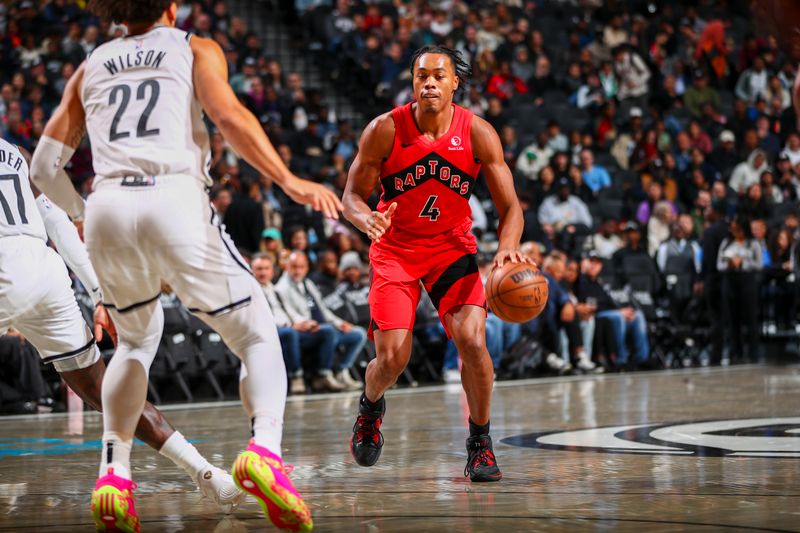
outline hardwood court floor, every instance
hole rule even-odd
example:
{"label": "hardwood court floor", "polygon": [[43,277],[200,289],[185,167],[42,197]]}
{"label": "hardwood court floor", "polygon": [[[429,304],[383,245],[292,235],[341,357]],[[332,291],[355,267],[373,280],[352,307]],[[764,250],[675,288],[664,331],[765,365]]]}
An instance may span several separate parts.
{"label": "hardwood court floor", "polygon": [[[296,398],[287,403],[284,451],[286,461],[296,464],[292,477],[312,509],[317,531],[369,532],[610,531],[800,531],[800,368],[751,366],[743,367],[497,383],[491,428],[504,479],[495,484],[472,484],[464,478],[465,400],[457,385],[389,393],[384,428],[386,442],[380,462],[370,469],[356,466],[347,448],[358,395]],[[71,417],[63,415],[0,419],[0,531],[92,531],[87,502],[96,476],[101,422],[99,415]],[[142,531],[227,532],[269,530],[257,505],[250,500],[227,518],[204,500],[181,470],[142,444],[132,453]],[[168,409],[169,418],[213,463],[229,466],[249,436],[246,421],[238,405]]]}

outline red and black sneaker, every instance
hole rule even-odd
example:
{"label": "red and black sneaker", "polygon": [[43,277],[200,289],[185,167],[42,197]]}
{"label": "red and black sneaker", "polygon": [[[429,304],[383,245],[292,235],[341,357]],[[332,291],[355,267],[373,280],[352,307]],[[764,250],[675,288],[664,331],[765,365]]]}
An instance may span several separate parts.
{"label": "red and black sneaker", "polygon": [[366,467],[374,465],[379,459],[384,441],[380,429],[382,418],[385,412],[385,402],[383,397],[374,404],[368,402],[364,393],[362,393],[359,404],[359,413],[353,429],[350,445],[351,454],[358,464]]}
{"label": "red and black sneaker", "polygon": [[470,436],[466,442],[466,447],[468,454],[468,458],[464,473],[472,482],[489,482],[498,481],[502,478],[502,474],[497,464],[493,449],[491,436],[487,434]]}

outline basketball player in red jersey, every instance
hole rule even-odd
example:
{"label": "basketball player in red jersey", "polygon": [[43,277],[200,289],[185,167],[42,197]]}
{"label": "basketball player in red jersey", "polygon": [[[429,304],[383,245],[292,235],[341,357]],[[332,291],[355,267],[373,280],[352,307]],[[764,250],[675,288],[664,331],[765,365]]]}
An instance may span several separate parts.
{"label": "basketball player in red jersey", "polygon": [[[414,53],[411,68],[415,101],[373,119],[362,135],[359,152],[350,169],[343,200],[345,217],[374,241],[370,249],[371,283],[369,298],[371,314],[370,334],[375,339],[377,356],[366,368],[366,391],[362,395],[351,441],[351,453],[360,466],[371,466],[379,459],[384,438],[379,430],[385,410],[384,392],[393,385],[408,363],[411,354],[413,321],[422,283],[437,308],[442,323],[455,341],[462,359],[462,380],[470,411],[467,466],[464,473],[473,481],[498,481],[502,476],[493,453],[489,424],[493,371],[485,340],[486,299],[476,260],[477,244],[471,232],[471,211],[468,200],[482,168],[500,217],[500,240],[494,266],[529,261],[518,251],[524,219],[497,133],[487,122],[453,103],[453,95],[469,74],[469,67],[455,51],[440,46],[426,46]],[[371,210],[366,202],[379,180],[383,193],[376,212]]]}

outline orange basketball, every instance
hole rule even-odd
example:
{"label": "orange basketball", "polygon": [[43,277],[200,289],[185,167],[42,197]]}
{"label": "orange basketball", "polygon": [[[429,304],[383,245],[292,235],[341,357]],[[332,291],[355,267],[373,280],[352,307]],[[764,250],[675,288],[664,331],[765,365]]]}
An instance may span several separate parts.
{"label": "orange basketball", "polygon": [[507,263],[502,267],[493,269],[490,274],[486,283],[486,292],[488,304],[491,311],[504,321],[519,323],[531,320],[539,315],[546,306],[549,292],[547,279],[542,275],[536,266],[524,263],[519,264]]}

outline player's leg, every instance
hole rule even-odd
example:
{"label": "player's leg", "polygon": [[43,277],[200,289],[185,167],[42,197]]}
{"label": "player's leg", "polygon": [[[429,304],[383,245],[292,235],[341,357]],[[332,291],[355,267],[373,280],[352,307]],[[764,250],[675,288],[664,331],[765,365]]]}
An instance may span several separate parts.
{"label": "player's leg", "polygon": [[379,460],[384,441],[380,429],[386,408],[384,394],[396,381],[408,364],[411,354],[413,339],[412,329],[402,329],[379,330],[373,329],[372,334],[375,340],[376,356],[368,365],[365,376],[365,391],[360,398],[358,415],[354,425],[350,445],[351,454],[360,466],[372,466]]}
{"label": "player's leg", "polygon": [[445,324],[455,343],[462,360],[462,383],[470,410],[470,417],[472,422],[480,426],[487,425],[489,420],[493,382],[493,368],[492,361],[487,348],[485,327],[486,319],[486,312],[484,308],[471,305],[463,305],[452,310],[445,315]]}
{"label": "player's leg", "polygon": [[410,358],[413,339],[412,332],[416,308],[420,295],[420,289],[418,280],[407,280],[387,279],[380,268],[372,267],[369,300],[371,319],[369,334],[375,341],[376,357],[368,364],[365,376],[365,391],[360,398],[358,415],[354,425],[350,443],[351,454],[360,466],[370,466],[376,463],[380,456],[383,444],[383,437],[380,430],[385,409],[384,392],[394,384],[407,365]]}
{"label": "player's leg", "polygon": [[486,346],[485,327],[486,312],[484,308],[468,304],[455,308],[445,315],[445,323],[452,335],[462,359],[462,384],[465,391],[470,411],[469,426],[469,436],[466,443],[468,456],[465,474],[473,481],[497,481],[503,478],[494,455],[490,433],[490,412],[493,381],[493,365]]}
{"label": "player's leg", "polygon": [[[178,431],[170,423],[158,409],[147,401],[135,429],[135,437],[154,449],[184,470],[198,486],[202,494],[216,503],[226,513],[231,512],[243,497],[243,493],[236,488],[231,476],[225,471],[213,465]],[[68,366],[60,366],[56,362],[56,368],[62,378],[72,390],[96,411],[102,412],[101,387],[107,366],[101,357],[96,362],[87,367],[65,370]]]}
{"label": "player's leg", "polygon": [[[251,294],[249,303],[244,307],[222,314],[198,313],[199,317],[217,331],[234,354],[242,360],[240,389],[243,405],[251,422],[252,438],[246,451],[239,455],[233,466],[233,478],[241,489],[257,498],[265,514],[279,528],[295,531],[310,531],[313,526],[309,509],[285,472],[281,456],[281,445],[284,411],[287,391],[286,372],[277,331],[265,297],[258,283],[251,276]],[[180,297],[179,285],[173,285]]]}
{"label": "player's leg", "polygon": [[265,514],[278,526],[289,530],[306,531],[312,527],[310,512],[284,471],[281,456],[281,442],[287,387],[286,369],[276,326],[262,290],[231,242],[217,223],[208,203],[207,195],[200,189],[189,192],[184,184],[180,187],[174,186],[164,179],[164,195],[171,198],[169,202],[183,211],[169,220],[159,218],[152,220],[162,238],[157,254],[162,276],[173,288],[187,308],[217,331],[234,354],[242,360],[243,370],[240,386],[252,425],[253,438],[248,448],[235,460],[233,475],[238,486],[258,499]]}
{"label": "player's leg", "polygon": [[469,427],[470,436],[467,440],[468,461],[465,471],[472,481],[498,481],[502,476],[493,453],[489,422],[494,373],[493,364],[486,345],[486,303],[484,290],[474,254],[465,254],[455,258],[452,254],[441,254],[445,266],[430,273],[423,281],[445,327],[455,342],[462,360],[462,384],[465,391],[470,412]]}

